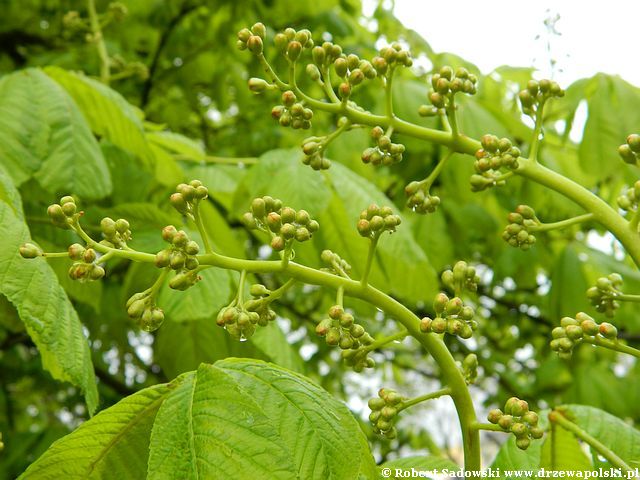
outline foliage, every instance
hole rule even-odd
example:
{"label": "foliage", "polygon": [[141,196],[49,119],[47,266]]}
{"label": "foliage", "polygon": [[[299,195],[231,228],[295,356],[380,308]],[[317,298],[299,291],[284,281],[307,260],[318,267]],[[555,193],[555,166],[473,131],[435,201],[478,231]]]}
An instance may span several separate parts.
{"label": "foliage", "polygon": [[[380,468],[481,468],[482,430],[508,434],[491,465],[503,469],[630,469],[640,462],[637,341],[640,328],[634,308],[640,290],[637,168],[640,91],[620,78],[601,74],[563,88],[549,80],[533,80],[531,69],[504,66],[487,75],[455,55],[437,52],[380,5],[372,31],[361,22],[359,2],[330,0],[311,2],[175,2],[69,2],[9,1],[0,31],[0,353],[4,373],[0,382],[1,471],[7,478],[161,478],[245,478],[249,470],[258,478],[377,478]],[[459,419],[463,451],[451,449],[419,415],[438,397],[451,397]],[[580,142],[569,135],[580,104],[589,110]],[[598,237],[613,244],[611,252],[596,248]],[[401,42],[376,48],[381,37]]]}

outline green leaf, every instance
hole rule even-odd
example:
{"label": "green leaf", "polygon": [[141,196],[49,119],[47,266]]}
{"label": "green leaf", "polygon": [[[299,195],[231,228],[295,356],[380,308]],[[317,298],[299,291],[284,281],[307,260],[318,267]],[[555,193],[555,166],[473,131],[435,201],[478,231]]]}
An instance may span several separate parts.
{"label": "green leaf", "polygon": [[88,77],[51,66],[44,69],[45,73],[55,80],[71,95],[89,123],[94,133],[109,140],[113,144],[137,155],[144,164],[153,164],[153,156],[147,143],[143,127],[143,123],[137,110],[122,97],[118,92],[99,82]]}
{"label": "green leaf", "polygon": [[[396,459],[386,462],[380,466],[381,471],[386,468],[391,469],[392,476],[387,476],[383,477],[396,479],[405,478],[402,473],[396,472],[396,468],[402,471],[410,471],[414,469],[418,471],[434,471],[434,475],[437,474],[447,477],[454,472],[458,472],[463,469],[452,461],[448,459],[434,456],[411,456]],[[433,478],[431,477],[420,477],[423,478]]]}
{"label": "green leaf", "polygon": [[[502,445],[490,468],[493,469],[500,469],[504,472],[506,470],[537,470],[540,464],[542,448],[542,441],[533,441],[527,450],[521,450],[516,445],[514,435],[509,435],[509,437]],[[520,476],[510,476],[512,477],[502,476],[506,479],[513,478],[520,478]]]}
{"label": "green leaf", "polygon": [[293,465],[290,456],[269,419],[260,406],[266,400],[254,398],[246,394],[232,376],[216,366],[202,364],[195,372],[184,375],[181,385],[169,395],[161,407],[151,434],[148,477],[156,479],[182,479],[215,478],[221,474],[227,479],[245,478],[249,471],[252,477],[262,478],[285,479],[295,478]]}
{"label": "green leaf", "polygon": [[[159,329],[154,350],[154,359],[162,368],[165,374],[170,378],[185,372],[194,370],[202,363],[211,363],[229,357],[246,357],[267,360],[271,359],[268,355],[264,354],[254,346],[253,337],[247,342],[240,342],[231,337],[224,329],[216,325],[214,317],[196,321],[176,322],[168,321]],[[260,334],[256,332],[255,336]]]}
{"label": "green leaf", "polygon": [[[624,165],[617,153],[617,147],[624,142],[626,135],[635,132],[640,122],[640,99],[639,90],[618,77],[609,76],[604,74],[597,74],[586,87],[587,91],[593,91],[588,100],[588,116],[579,150],[580,162],[584,170],[592,173],[602,178],[612,174],[619,174],[625,171]],[[616,162],[619,168],[611,169],[612,162]]]}
{"label": "green leaf", "polygon": [[250,343],[260,352],[264,354],[270,361],[284,368],[300,373],[305,373],[305,365],[302,359],[296,350],[289,343],[284,333],[276,322],[270,322],[267,326],[258,328],[254,334],[250,339]]}
{"label": "green leaf", "polygon": [[548,470],[583,471],[592,470],[593,466],[589,458],[582,449],[581,445],[574,435],[561,427],[557,426],[550,430],[545,439],[543,446],[540,467]]}
{"label": "green leaf", "polygon": [[[82,325],[75,310],[47,262],[41,257],[29,260],[23,259],[18,252],[20,245],[30,240],[29,230],[22,220],[16,216],[13,208],[3,201],[0,201],[0,230],[4,232],[0,240],[0,291],[16,308],[30,336],[36,345],[42,357],[43,366],[57,379],[70,382],[82,388],[89,412],[94,412],[98,402],[98,395],[88,342],[84,335]],[[17,195],[14,190],[9,197]]]}
{"label": "green leaf", "polygon": [[589,286],[586,280],[583,268],[583,264],[575,250],[571,245],[568,245],[560,255],[556,262],[553,270],[551,274],[551,281],[552,285],[549,295],[549,305],[550,317],[558,320],[564,316],[573,316],[580,311],[584,311],[589,308],[589,304],[586,298],[585,292]]}
{"label": "green leaf", "polygon": [[592,407],[581,405],[566,405],[568,412],[568,418],[593,437],[605,445],[628,464],[632,464],[640,459],[640,431],[616,417],[602,410]]}
{"label": "green leaf", "polygon": [[231,294],[230,273],[222,269],[210,268],[199,273],[202,279],[186,291],[177,291],[169,288],[167,281],[159,293],[158,304],[164,309],[167,319],[178,322],[195,321],[214,318],[222,307],[229,303]]}
{"label": "green leaf", "polygon": [[80,426],[77,430],[55,442],[38,460],[31,465],[20,478],[42,480],[63,478],[68,479],[110,479],[145,478],[149,453],[149,440],[153,423],[162,402],[171,390],[179,387],[181,379],[177,379],[174,383],[167,385],[163,384],[142,390],[124,399],[115,405],[101,412],[93,418]]}
{"label": "green leaf", "polygon": [[[234,378],[243,391],[252,398],[259,398],[265,413],[273,421],[272,425],[287,446],[296,467],[296,472],[299,478],[345,479],[358,478],[358,473],[363,473],[368,478],[373,478],[376,474],[375,465],[364,436],[358,424],[344,404],[302,376],[273,365],[239,359],[229,359],[217,363],[216,366],[222,369]],[[360,466],[353,460],[360,459]]]}
{"label": "green leaf", "polygon": [[97,142],[74,100],[55,82],[39,69],[27,69],[5,76],[0,82],[0,154],[7,169],[17,184],[22,184],[32,176],[49,192],[55,193],[72,191],[82,197],[94,199],[108,195],[112,190],[111,178],[104,158]]}

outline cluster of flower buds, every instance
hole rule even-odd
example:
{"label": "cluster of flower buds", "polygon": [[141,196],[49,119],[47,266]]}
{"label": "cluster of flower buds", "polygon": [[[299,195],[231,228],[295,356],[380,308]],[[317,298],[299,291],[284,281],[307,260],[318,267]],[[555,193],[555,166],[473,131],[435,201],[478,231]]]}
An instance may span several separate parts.
{"label": "cluster of flower buds", "polygon": [[338,91],[341,98],[348,98],[351,94],[354,87],[359,85],[366,79],[374,79],[377,75],[377,71],[369,61],[360,59],[357,55],[353,54],[345,55],[343,54],[334,60],[333,64],[336,75],[344,81],[338,86]]}
{"label": "cluster of flower buds", "polygon": [[631,187],[626,189],[617,199],[617,203],[619,207],[623,210],[628,211],[637,211],[638,205],[640,201],[640,179]]}
{"label": "cluster of flower buds", "polygon": [[544,431],[538,424],[539,419],[537,413],[530,411],[527,402],[516,397],[511,397],[505,404],[504,411],[497,409],[491,410],[488,414],[488,421],[499,426],[503,431],[513,433],[516,439],[516,444],[519,449],[526,450],[529,446],[532,439],[539,439],[543,437]]}
{"label": "cluster of flower buds", "polygon": [[473,320],[475,313],[472,307],[464,305],[462,300],[458,297],[450,299],[446,294],[442,292],[436,295],[433,305],[436,316],[434,319],[427,317],[422,318],[420,322],[420,330],[425,333],[436,333],[440,334],[445,333],[458,336],[464,339],[470,338],[478,326],[477,322]]}
{"label": "cluster of flower buds", "polygon": [[82,244],[74,243],[68,247],[68,255],[74,262],[68,271],[69,277],[73,280],[77,280],[81,282],[98,280],[105,276],[105,269],[96,263],[97,257],[96,251],[91,248],[85,248]]}
{"label": "cluster of flower buds", "polygon": [[324,151],[326,147],[328,136],[321,137],[313,136],[307,138],[303,141],[302,148],[305,155],[303,158],[302,163],[309,166],[316,171],[321,170],[328,170],[331,166],[331,161],[323,156]]}
{"label": "cluster of flower buds", "polygon": [[605,277],[602,277],[597,280],[595,285],[587,290],[586,295],[590,302],[598,312],[603,313],[610,318],[614,316],[615,312],[619,307],[619,303],[615,300],[616,296],[623,294],[620,289],[622,285],[623,281],[622,277],[617,273],[613,273]]}
{"label": "cluster of flower buds", "polygon": [[509,213],[507,219],[509,223],[503,232],[502,237],[508,244],[514,247],[518,247],[523,250],[527,250],[536,243],[536,237],[530,231],[531,227],[536,227],[541,224],[535,215],[535,211],[530,207],[526,205],[519,205],[514,212]]}
{"label": "cluster of flower buds", "polygon": [[377,126],[371,130],[371,134],[376,143],[376,147],[370,147],[364,150],[361,157],[364,164],[371,164],[375,166],[382,165],[388,166],[402,161],[405,148],[403,144],[393,143],[388,135],[385,135],[384,131],[381,127]]}
{"label": "cluster of flower buds", "polygon": [[395,42],[390,46],[380,49],[379,54],[372,59],[372,64],[378,73],[378,74],[382,75],[386,74],[388,70],[398,67],[411,67],[413,64],[413,60],[410,51],[403,48],[400,43]]}
{"label": "cluster of flower buds", "polygon": [[192,180],[189,184],[181,183],[176,188],[176,192],[169,197],[170,204],[181,214],[189,216],[193,218],[194,213],[198,203],[208,197],[208,189],[198,180]]}
{"label": "cluster of flower buds", "polygon": [[351,271],[352,267],[347,261],[343,259],[337,254],[328,249],[322,251],[321,256],[322,261],[328,268],[331,272],[339,275],[344,274],[348,275]]}
{"label": "cluster of flower buds", "polygon": [[441,278],[444,285],[451,290],[459,294],[466,290],[472,292],[476,292],[481,278],[477,275],[476,270],[473,266],[469,266],[465,261],[457,261],[452,270],[446,270],[442,273]]}
{"label": "cluster of flower buds", "polygon": [[493,135],[487,134],[481,137],[482,148],[475,153],[476,160],[473,165],[477,173],[471,176],[471,183],[472,191],[481,191],[490,187],[504,185],[505,181],[500,179],[502,168],[509,170],[514,170],[518,168],[518,159],[521,154],[520,150],[512,144],[510,140],[506,138],[500,139]]}
{"label": "cluster of flower buds", "polygon": [[628,164],[637,165],[638,158],[638,154],[640,154],[640,134],[631,134],[626,138],[626,143],[622,145],[618,148],[618,152],[622,159]]}
{"label": "cluster of flower buds", "polygon": [[364,237],[373,239],[379,237],[384,231],[395,232],[396,228],[401,223],[401,219],[398,215],[394,214],[392,208],[387,206],[381,207],[375,204],[371,204],[368,208],[362,211],[357,225],[357,229],[360,235]]}
{"label": "cluster of flower buds", "polygon": [[243,222],[249,229],[257,229],[268,232],[273,236],[270,245],[275,251],[282,251],[291,246],[293,241],[304,242],[310,239],[314,233],[318,231],[319,225],[317,221],[312,219],[306,210],[296,210],[282,205],[282,201],[268,196],[253,199],[250,210],[241,217]]}
{"label": "cluster of flower buds", "polygon": [[[431,82],[432,90],[429,94],[429,100],[434,107],[438,109],[445,108],[454,94],[460,92],[472,95],[476,93],[477,77],[465,68],[461,67],[455,70],[448,66],[443,66],[438,72],[432,75]],[[423,116],[427,111],[423,108]]]}
{"label": "cluster of flower buds", "polygon": [[467,384],[474,384],[478,376],[478,359],[476,355],[472,353],[467,355],[464,359],[462,363],[462,372],[464,377]]}
{"label": "cluster of flower buds", "polygon": [[100,226],[102,234],[104,238],[100,243],[111,248],[116,248],[121,249],[126,247],[127,242],[131,240],[132,237],[129,223],[127,220],[123,219],[114,220],[109,217],[106,217],[101,220]]}
{"label": "cluster of flower buds", "polygon": [[311,126],[311,120],[313,116],[313,111],[309,108],[305,107],[303,103],[299,102],[294,92],[290,90],[283,92],[281,97],[282,105],[278,105],[273,108],[271,113],[273,118],[277,120],[282,127],[290,127],[294,129],[309,129]]}
{"label": "cluster of flower buds", "polygon": [[435,212],[441,201],[439,196],[431,195],[424,181],[411,181],[405,188],[405,195],[408,197],[406,206],[415,212],[421,214],[431,213]]}
{"label": "cluster of flower buds", "polygon": [[155,259],[155,265],[159,268],[170,268],[177,272],[169,283],[170,287],[177,290],[185,290],[195,284],[200,278],[197,274],[199,263],[196,256],[199,252],[199,247],[197,243],[189,238],[188,234],[182,230],[178,230],[172,225],[168,225],[162,229],[162,239],[171,245],[157,253]]}
{"label": "cluster of flower buds", "polygon": [[261,284],[253,284],[250,289],[250,293],[254,298],[245,302],[243,308],[250,313],[253,312],[257,313],[259,317],[256,324],[260,326],[265,326],[270,322],[276,320],[276,313],[269,307],[273,299],[270,297],[271,291],[265,286]]}
{"label": "cluster of flower buds", "polygon": [[70,196],[65,196],[61,198],[59,203],[50,205],[47,210],[48,215],[54,225],[55,226],[62,229],[70,229],[72,225],[80,215],[77,211],[77,207],[74,199]]}
{"label": "cluster of flower buds", "polygon": [[238,39],[236,45],[241,50],[247,50],[247,49],[257,56],[263,53],[264,41],[266,37],[266,27],[261,23],[256,23],[250,28],[252,29],[245,28],[239,31],[237,35]]}
{"label": "cluster of flower buds", "polygon": [[225,328],[230,335],[235,338],[241,340],[245,340],[249,338],[254,334],[260,315],[256,312],[250,312],[239,306],[230,305],[221,309],[216,318],[216,324]]}
{"label": "cluster of flower buds", "polygon": [[374,360],[368,357],[368,351],[365,347],[373,343],[373,339],[365,330],[362,326],[356,323],[352,314],[345,311],[341,305],[334,305],[329,310],[328,317],[320,321],[316,327],[316,333],[320,336],[324,337],[328,346],[337,346],[343,351],[342,356],[346,363],[359,373],[365,368],[372,368],[375,364]]}
{"label": "cluster of flower buds", "polygon": [[522,106],[523,113],[533,117],[538,110],[549,98],[556,97],[562,97],[565,95],[565,91],[561,88],[557,82],[548,79],[544,79],[539,81],[531,80],[528,82],[526,88],[519,92],[519,99]]}
{"label": "cluster of flower buds", "polygon": [[394,390],[386,388],[381,388],[378,393],[378,397],[371,398],[368,402],[368,406],[372,410],[368,418],[373,425],[375,432],[382,435],[388,439],[394,439],[397,435],[397,431],[394,425],[394,422],[402,402],[402,397]]}
{"label": "cluster of flower buds", "polygon": [[303,51],[312,49],[315,46],[310,30],[304,29],[297,31],[290,27],[275,35],[274,42],[276,49],[292,63],[297,61],[300,57]]}
{"label": "cluster of flower buds", "polygon": [[574,318],[568,317],[561,318],[560,326],[553,329],[551,333],[552,337],[550,344],[552,350],[558,352],[561,358],[569,358],[575,345],[581,341],[586,337],[594,337],[599,336],[606,339],[613,340],[617,338],[617,330],[615,326],[606,322],[599,324],[595,322],[593,318],[583,312],[579,312]]}
{"label": "cluster of flower buds", "polygon": [[155,304],[155,296],[150,289],[146,291],[133,294],[126,303],[127,312],[130,317],[136,320],[140,328],[145,331],[150,332],[157,330],[164,321],[164,313],[162,309],[158,308]]}

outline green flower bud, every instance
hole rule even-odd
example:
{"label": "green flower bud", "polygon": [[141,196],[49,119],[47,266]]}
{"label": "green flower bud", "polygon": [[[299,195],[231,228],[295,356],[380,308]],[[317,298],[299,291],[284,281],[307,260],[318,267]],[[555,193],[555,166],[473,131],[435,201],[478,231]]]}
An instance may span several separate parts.
{"label": "green flower bud", "polygon": [[265,25],[259,22],[254,24],[251,28],[251,32],[256,35],[257,35],[263,40],[265,39],[266,35],[266,29]]}
{"label": "green flower bud", "polygon": [[184,248],[186,253],[189,255],[197,255],[199,252],[199,245],[194,241],[188,241]]}
{"label": "green flower bud", "polygon": [[[173,193],[169,199],[170,203],[179,213],[184,214],[188,213],[189,206],[182,194],[178,193]],[[255,37],[258,38],[260,37]]]}
{"label": "green flower bud", "polygon": [[302,45],[300,42],[296,41],[291,41],[288,46],[287,49],[287,55],[290,60],[294,62],[299,58],[302,50]]}
{"label": "green flower bud", "polygon": [[185,268],[188,270],[194,270],[199,267],[199,262],[197,258],[192,256],[190,256],[186,258],[185,263]]}
{"label": "green flower bud", "polygon": [[173,236],[172,240],[172,244],[179,248],[185,248],[189,241],[188,235],[182,230],[176,232]]}
{"label": "green flower bud", "polygon": [[532,411],[528,411],[522,416],[522,420],[528,423],[532,427],[537,425],[539,420],[537,413],[536,413]]}
{"label": "green flower bud", "polygon": [[164,268],[170,265],[170,251],[166,250],[161,250],[161,251],[157,253],[154,261],[155,265],[159,268]]}
{"label": "green flower bud", "polygon": [[531,443],[529,438],[523,437],[521,438],[517,438],[516,441],[516,445],[519,449],[524,450],[525,450],[529,447],[530,443]]}
{"label": "green flower bud", "polygon": [[530,434],[533,439],[539,439],[543,437],[544,435],[544,431],[541,427],[533,426],[530,430]]}
{"label": "green flower bud", "polygon": [[604,322],[599,325],[599,333],[603,336],[608,339],[615,339],[617,336],[617,328],[613,325],[609,323],[605,322]]}
{"label": "green flower bud", "polygon": [[255,93],[262,93],[267,90],[271,86],[268,82],[263,79],[259,78],[250,78],[248,81],[249,90]]}
{"label": "green flower bud", "polygon": [[19,252],[22,257],[26,259],[30,259],[38,257],[43,255],[43,251],[37,246],[31,243],[25,243],[19,247]]}
{"label": "green flower bud", "polygon": [[127,309],[127,312],[130,318],[137,318],[141,317],[147,305],[146,301],[142,299],[137,299],[130,304]]}
{"label": "green flower bud", "polygon": [[490,411],[489,412],[487,418],[490,423],[494,424],[498,424],[503,415],[503,412],[499,409],[494,409]]}
{"label": "green flower bud", "polygon": [[83,254],[83,261],[86,263],[91,263],[95,261],[97,256],[95,250],[89,248],[88,247]]}
{"label": "green flower bud", "polygon": [[183,268],[185,263],[186,258],[185,254],[179,251],[175,251],[170,254],[170,264],[171,268],[175,270],[179,270]]}
{"label": "green flower bud", "polygon": [[53,204],[49,206],[47,211],[48,215],[54,223],[61,224],[66,224],[66,216],[63,211],[61,206],[58,204]]}
{"label": "green flower bud", "polygon": [[317,66],[313,64],[308,64],[306,68],[306,72],[310,79],[314,81],[318,81],[321,77],[320,71],[319,70]]}
{"label": "green flower bud", "polygon": [[514,420],[512,415],[502,415],[498,422],[498,425],[505,430],[510,430],[511,426],[514,424]]}
{"label": "green flower bud", "polygon": [[247,47],[253,54],[257,55],[262,54],[263,50],[263,43],[262,38],[256,35],[251,35],[246,43]]}
{"label": "green flower bud", "polygon": [[64,214],[68,217],[72,217],[76,212],[76,204],[72,202],[67,202],[69,203],[62,204],[62,210]]}
{"label": "green flower bud", "polygon": [[283,237],[279,236],[274,236],[276,237],[273,237],[270,243],[271,248],[276,251],[280,251],[284,250],[285,246],[285,241]]}
{"label": "green flower bud", "polygon": [[316,65],[321,66],[323,65],[326,58],[326,50],[319,46],[317,46],[312,49],[312,56],[313,60]]}

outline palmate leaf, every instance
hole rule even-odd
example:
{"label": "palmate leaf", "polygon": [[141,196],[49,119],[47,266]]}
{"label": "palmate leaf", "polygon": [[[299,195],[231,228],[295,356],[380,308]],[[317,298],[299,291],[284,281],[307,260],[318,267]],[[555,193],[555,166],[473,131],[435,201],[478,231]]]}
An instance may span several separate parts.
{"label": "palmate leaf", "polygon": [[95,411],[98,401],[98,395],[88,343],[83,333],[82,325],[74,308],[59,283],[53,270],[42,257],[26,261],[19,254],[20,245],[30,240],[29,230],[22,218],[22,211],[15,208],[20,205],[6,203],[3,199],[19,198],[17,193],[6,179],[6,175],[0,170],[0,178],[4,177],[4,181],[0,181],[0,229],[4,232],[0,241],[0,293],[6,296],[15,307],[30,336],[41,354],[43,366],[57,379],[70,382],[83,389],[89,413]]}
{"label": "palmate leaf", "polygon": [[8,172],[19,186],[33,176],[47,190],[53,193],[71,191],[84,198],[103,198],[111,192],[112,187],[110,174],[98,143],[74,101],[64,89],[39,69],[27,69],[5,76],[0,81],[0,156]]}
{"label": "palmate leaf", "polygon": [[153,161],[153,156],[144,134],[143,123],[137,111],[118,92],[99,82],[82,75],[69,72],[57,67],[47,67],[44,72],[62,86],[74,100],[87,120],[94,133],[109,140],[113,144],[136,155],[144,164],[151,165]]}
{"label": "palmate leaf", "polygon": [[344,405],[304,377],[279,367],[258,360],[228,359],[212,365],[203,364],[194,372],[186,373],[167,385],[160,385],[140,391],[99,414],[56,443],[26,470],[21,478],[100,478],[104,479],[145,478],[154,479],[224,478],[228,480],[252,478],[257,479],[376,479],[377,471],[364,436],[355,420]]}

